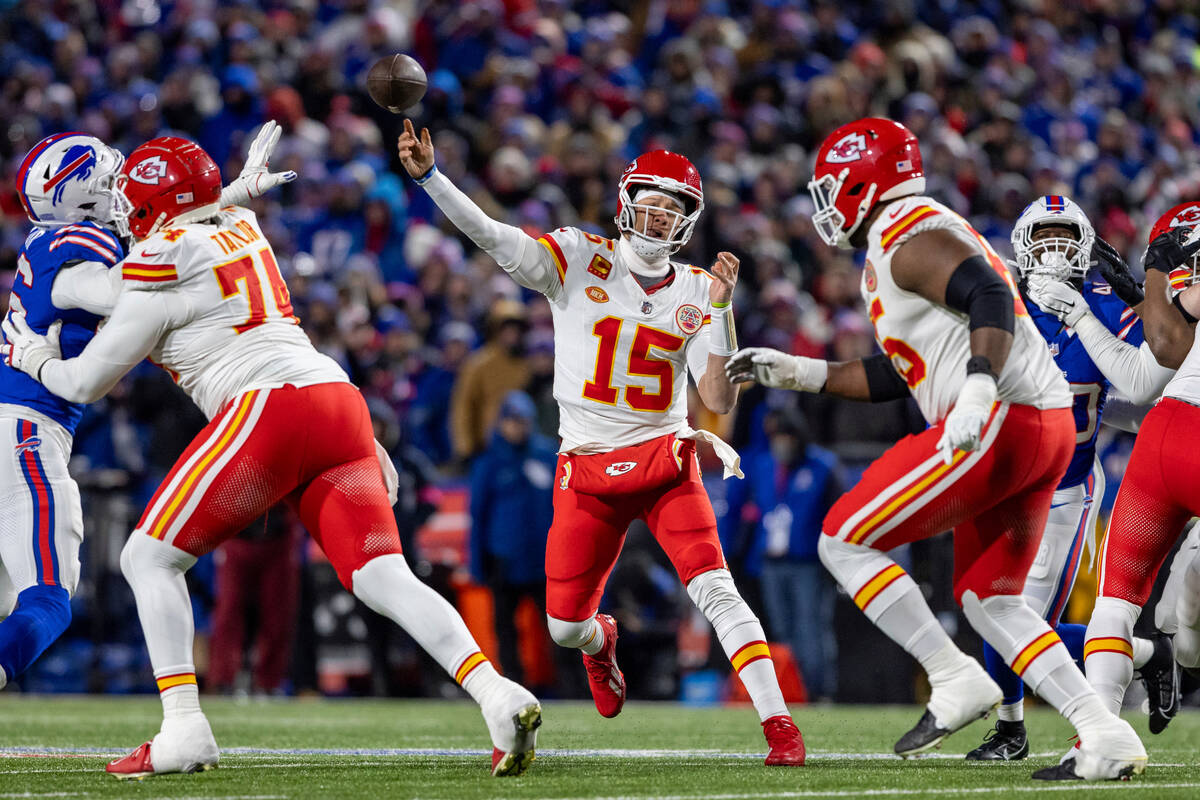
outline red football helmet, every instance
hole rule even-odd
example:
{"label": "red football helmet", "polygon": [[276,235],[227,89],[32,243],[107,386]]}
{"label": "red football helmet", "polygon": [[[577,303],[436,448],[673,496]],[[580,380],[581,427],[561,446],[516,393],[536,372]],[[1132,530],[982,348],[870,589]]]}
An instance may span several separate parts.
{"label": "red football helmet", "polygon": [[129,231],[138,239],[146,238],[158,226],[198,221],[213,216],[218,212],[221,189],[221,177],[218,167],[209,155],[195,143],[176,137],[159,137],[139,146],[127,158],[118,181],[118,189],[128,199],[130,207],[127,218]]}
{"label": "red football helmet", "polygon": [[813,177],[808,186],[816,207],[813,219],[818,235],[828,244],[849,249],[849,239],[879,202],[922,192],[926,189],[918,142],[914,134],[901,124],[883,118],[864,118],[838,128],[825,139],[817,153]]}
{"label": "red football helmet", "polygon": [[[1173,228],[1182,227],[1192,229],[1200,225],[1200,202],[1187,202],[1172,207],[1157,220],[1150,233],[1148,243]],[[1200,280],[1200,251],[1192,256],[1190,262],[1178,267],[1171,272],[1169,278],[1172,292],[1178,292]]]}
{"label": "red football helmet", "polygon": [[[702,183],[698,170],[686,157],[663,149],[642,154],[629,164],[622,174],[619,185],[617,215],[614,219],[619,231],[630,235],[630,243],[636,252],[644,258],[652,259],[674,253],[689,241],[704,205]],[[645,212],[643,229],[652,214],[667,214],[671,222],[665,238],[659,239],[636,227],[636,213],[639,209]],[[638,189],[647,189],[665,194],[681,203],[681,211],[676,211],[637,203]]]}

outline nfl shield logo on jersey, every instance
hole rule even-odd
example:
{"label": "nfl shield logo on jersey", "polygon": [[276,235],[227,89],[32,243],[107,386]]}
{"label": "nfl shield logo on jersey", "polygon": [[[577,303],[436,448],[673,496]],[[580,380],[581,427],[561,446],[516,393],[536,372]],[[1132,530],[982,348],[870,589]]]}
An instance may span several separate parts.
{"label": "nfl shield logo on jersey", "polygon": [[640,312],[646,315],[650,315],[653,311],[653,304],[648,300],[642,302]]}

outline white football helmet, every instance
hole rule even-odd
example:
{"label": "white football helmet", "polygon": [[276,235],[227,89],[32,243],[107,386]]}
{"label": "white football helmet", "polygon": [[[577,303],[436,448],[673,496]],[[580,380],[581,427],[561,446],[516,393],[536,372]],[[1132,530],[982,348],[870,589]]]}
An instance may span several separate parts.
{"label": "white football helmet", "polygon": [[[1027,207],[1016,222],[1011,235],[1019,275],[1023,281],[1034,275],[1041,275],[1060,281],[1083,278],[1090,268],[1092,247],[1095,241],[1095,231],[1088,218],[1078,205],[1065,196],[1053,195],[1038,198]],[[1037,231],[1048,226],[1060,226],[1073,230],[1073,235],[1035,238]]]}
{"label": "white football helmet", "polygon": [[22,204],[30,220],[37,226],[44,227],[73,223],[88,219],[114,227],[128,203],[116,188],[116,179],[125,160],[121,153],[94,137],[78,132],[54,134],[42,140],[27,154],[17,173],[16,186]]}

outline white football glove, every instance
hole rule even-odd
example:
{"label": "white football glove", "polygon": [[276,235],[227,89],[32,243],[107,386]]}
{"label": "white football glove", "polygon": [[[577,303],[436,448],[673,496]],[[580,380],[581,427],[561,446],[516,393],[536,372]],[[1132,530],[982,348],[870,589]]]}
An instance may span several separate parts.
{"label": "white football glove", "polygon": [[725,366],[726,376],[731,383],[756,382],[768,387],[819,393],[826,383],[828,373],[828,361],[791,355],[769,348],[752,347],[740,350],[728,359]]}
{"label": "white football glove", "polygon": [[390,504],[394,506],[398,500],[399,476],[395,466],[388,452],[379,441],[375,440],[376,455],[382,472]]}
{"label": "white football glove", "polygon": [[222,190],[220,200],[222,207],[232,205],[245,205],[249,200],[260,196],[280,185],[295,180],[298,175],[293,171],[273,173],[268,171],[269,158],[280,137],[282,130],[274,120],[269,120],[262,127],[258,134],[251,143],[243,169],[237,178]]}
{"label": "white football glove", "polygon": [[937,445],[945,464],[951,463],[955,450],[972,451],[979,446],[982,430],[989,417],[997,395],[997,383],[990,375],[976,373],[967,376],[954,406],[944,421],[944,432]]}
{"label": "white football glove", "polygon": [[60,336],[62,321],[58,320],[51,324],[46,335],[39,334],[30,327],[23,313],[9,313],[0,327],[3,331],[7,342],[0,347],[0,355],[7,364],[28,374],[36,380],[44,364],[49,360],[61,359]]}
{"label": "white football glove", "polygon": [[1090,310],[1082,295],[1071,284],[1034,276],[1028,283],[1027,292],[1030,299],[1042,310],[1056,317],[1068,326],[1074,327]]}

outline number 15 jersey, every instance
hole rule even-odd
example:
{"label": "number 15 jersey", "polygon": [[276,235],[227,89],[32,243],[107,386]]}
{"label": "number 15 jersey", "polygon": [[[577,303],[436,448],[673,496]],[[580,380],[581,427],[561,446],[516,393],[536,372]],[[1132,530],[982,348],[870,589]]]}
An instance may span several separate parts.
{"label": "number 15 jersey", "polygon": [[225,403],[248,390],[349,381],[344,371],[333,360],[315,350],[293,313],[290,297],[271,248],[251,211],[232,206],[221,211],[217,224],[187,224],[159,232],[136,245],[122,264],[122,291],[160,292],[169,303],[172,319],[149,357],[165,368],[208,417],[213,418]]}
{"label": "number 15 jersey", "polygon": [[713,277],[705,270],[673,263],[662,283],[645,290],[619,256],[614,241],[573,228],[560,228],[537,240],[549,252],[559,280],[546,294],[551,302],[555,336],[555,366],[554,395],[560,409],[561,452],[588,453],[605,452],[687,429],[687,374],[689,367],[697,383],[707,369],[711,307],[708,294]]}

